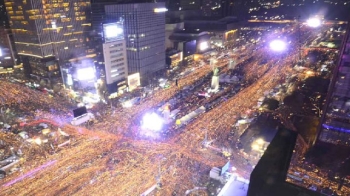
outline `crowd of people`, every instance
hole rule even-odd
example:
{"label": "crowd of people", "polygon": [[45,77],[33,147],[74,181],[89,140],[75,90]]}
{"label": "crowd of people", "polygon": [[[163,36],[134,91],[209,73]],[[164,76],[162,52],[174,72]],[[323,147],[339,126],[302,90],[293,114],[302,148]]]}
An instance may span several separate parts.
{"label": "crowd of people", "polygon": [[[205,137],[206,131],[210,140],[215,140],[214,145],[229,147],[227,139],[231,133],[232,127],[240,117],[252,115],[252,110],[259,98],[263,96],[264,92],[274,87],[280,83],[281,79],[294,72],[289,65],[294,64],[297,50],[287,56],[271,58],[266,63],[262,63],[268,54],[265,47],[253,51],[249,48],[241,52],[248,54],[237,61],[237,67],[242,67],[241,71],[243,78],[244,88],[231,98],[203,114],[186,126],[183,131],[164,143],[150,140],[135,140],[130,137],[126,137],[133,127],[137,127],[135,120],[161,103],[164,103],[178,94],[184,87],[192,85],[213,71],[211,66],[199,66],[188,75],[178,80],[178,85],[171,81],[171,88],[155,91],[151,97],[130,108],[108,108],[108,104],[99,107],[100,119],[88,129],[66,125],[66,120],[71,114],[70,107],[65,107],[66,102],[51,98],[47,95],[10,82],[0,82],[0,104],[7,106],[13,104],[18,105],[22,111],[36,111],[34,115],[40,118],[46,118],[56,121],[70,133],[77,133],[77,142],[69,149],[64,149],[60,154],[53,157],[57,162],[46,172],[41,174],[35,180],[23,181],[17,186],[9,187],[4,191],[23,195],[39,193],[44,191],[49,195],[68,195],[72,194],[85,195],[130,195],[141,194],[159,180],[163,186],[160,191],[162,195],[170,195],[176,192],[181,194],[187,190],[205,183],[210,168],[223,166],[227,160],[221,153],[201,150],[201,143]],[[239,150],[233,149],[232,156],[228,157],[232,160],[239,174],[248,179],[252,168],[248,161],[241,156]],[[223,59],[216,64],[223,72],[227,71],[228,59]],[[232,139],[237,140],[242,133],[238,131]],[[30,183],[34,190],[26,188],[26,183]],[[251,47],[261,47],[260,43]],[[238,58],[232,54],[231,58]],[[110,112],[101,112],[106,109]],[[190,107],[184,110],[194,109]]]}

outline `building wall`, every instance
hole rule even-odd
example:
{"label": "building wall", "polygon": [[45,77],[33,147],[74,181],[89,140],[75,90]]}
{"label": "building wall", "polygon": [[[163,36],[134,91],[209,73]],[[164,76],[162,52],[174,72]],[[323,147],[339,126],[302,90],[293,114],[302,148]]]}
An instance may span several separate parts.
{"label": "building wall", "polygon": [[350,26],[348,25],[345,36],[344,35],[342,46],[340,49],[340,53],[338,61],[333,72],[333,78],[331,79],[331,83],[328,90],[325,107],[323,108],[323,112],[320,124],[318,128],[318,134],[316,142],[320,141],[330,143],[337,145],[345,145],[349,146],[350,134],[350,123],[349,125],[350,108],[348,105],[348,101],[350,98],[350,85],[349,87],[350,78]]}
{"label": "building wall", "polygon": [[106,82],[108,84],[112,84],[116,82],[118,82],[122,80],[126,80],[128,75],[127,59],[125,43],[125,40],[117,40],[119,41],[115,41],[108,43],[103,44],[103,49],[105,66]]}
{"label": "building wall", "polygon": [[213,17],[221,17],[222,15],[221,9],[222,10],[221,0],[202,0],[202,4],[201,8],[204,16]]}
{"label": "building wall", "polygon": [[6,68],[15,66],[14,60],[14,56],[12,46],[11,44],[9,35],[10,31],[1,26],[0,27],[0,67]]}
{"label": "building wall", "polygon": [[0,27],[4,27],[7,28],[9,27],[7,14],[4,0],[0,0]]}
{"label": "building wall", "polygon": [[61,66],[70,59],[81,55],[85,55],[85,43],[89,41],[86,37],[86,34],[90,25],[87,21],[88,19],[86,14],[90,9],[90,2],[86,0],[85,1],[71,0],[63,0],[59,2],[52,0],[5,0],[5,4],[10,23],[11,28],[14,35],[15,45],[19,55],[43,59],[47,57],[53,56],[57,59]]}
{"label": "building wall", "polygon": [[180,0],[180,9],[183,10],[200,10],[201,6],[201,1],[199,0]]}
{"label": "building wall", "polygon": [[108,20],[111,22],[118,20],[121,16],[124,20],[124,30],[126,42],[128,62],[128,69],[129,75],[135,73],[140,72],[142,83],[152,78],[154,73],[163,69],[165,69],[165,12],[156,13],[154,8],[163,8],[165,7],[164,3],[142,3],[140,4],[130,4],[110,5],[106,5],[105,9]]}
{"label": "building wall", "polygon": [[166,45],[166,49],[171,48],[175,48],[174,42],[168,38],[174,33],[175,30],[179,29],[183,29],[184,27],[184,22],[180,22],[178,23],[166,24],[165,29],[166,29],[165,34]]}

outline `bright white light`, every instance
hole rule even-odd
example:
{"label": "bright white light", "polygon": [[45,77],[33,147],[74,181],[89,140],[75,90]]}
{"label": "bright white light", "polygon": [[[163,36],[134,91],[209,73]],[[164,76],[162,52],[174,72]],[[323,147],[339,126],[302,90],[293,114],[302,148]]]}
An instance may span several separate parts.
{"label": "bright white light", "polygon": [[40,138],[35,138],[34,141],[36,144],[41,145],[42,141]]}
{"label": "bright white light", "polygon": [[94,69],[93,67],[87,67],[89,68],[84,68],[78,69],[77,74],[77,78],[81,81],[94,79],[95,78],[95,74]]}
{"label": "bright white light", "polygon": [[0,47],[0,58],[3,54],[2,53],[2,49]]}
{"label": "bright white light", "polygon": [[108,25],[110,26],[106,26],[105,29],[105,37],[107,38],[111,38],[116,37],[123,33],[123,29],[116,25]]}
{"label": "bright white light", "polygon": [[264,142],[265,141],[261,138],[260,138],[256,140],[257,144],[262,145]]}
{"label": "bright white light", "polygon": [[52,29],[56,29],[57,27],[56,22],[54,21],[51,22],[52,28]]}
{"label": "bright white light", "polygon": [[201,42],[199,46],[200,51],[201,50],[205,50],[209,48],[208,42]]}
{"label": "bright white light", "polygon": [[168,11],[168,9],[166,8],[155,8],[154,11],[155,13],[164,12]]}
{"label": "bright white light", "polygon": [[285,42],[284,42],[280,40],[272,40],[274,41],[270,42],[270,48],[274,51],[282,51],[286,49],[286,45]]}
{"label": "bright white light", "polygon": [[162,117],[161,117],[155,113],[148,113],[144,115],[142,121],[142,128],[148,130],[156,131],[160,131],[162,129],[163,125],[163,121]]}
{"label": "bright white light", "polygon": [[67,84],[71,86],[73,85],[73,79],[71,74],[67,74]]}
{"label": "bright white light", "polygon": [[311,18],[307,20],[307,25],[314,28],[321,26],[321,20],[317,18]]}
{"label": "bright white light", "polygon": [[127,101],[123,103],[123,107],[125,108],[129,108],[133,106],[132,102],[131,101]]}

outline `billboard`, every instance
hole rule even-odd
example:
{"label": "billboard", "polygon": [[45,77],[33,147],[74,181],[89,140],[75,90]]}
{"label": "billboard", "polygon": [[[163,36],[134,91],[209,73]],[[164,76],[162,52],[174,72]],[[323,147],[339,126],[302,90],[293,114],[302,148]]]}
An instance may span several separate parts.
{"label": "billboard", "polygon": [[139,73],[135,73],[133,74],[128,76],[128,81],[129,91],[131,91],[135,89],[139,86],[140,86],[140,75]]}
{"label": "billboard", "polygon": [[87,110],[85,106],[84,107],[80,107],[73,110],[74,118],[81,116],[87,113]]}
{"label": "billboard", "polygon": [[124,31],[122,22],[117,22],[113,23],[103,24],[103,31],[105,43],[111,42],[113,41],[120,40],[124,39]]}
{"label": "billboard", "polygon": [[95,78],[95,69],[92,67],[87,67],[85,68],[79,68],[77,71],[77,76],[78,80],[83,81],[87,80],[91,80]]}

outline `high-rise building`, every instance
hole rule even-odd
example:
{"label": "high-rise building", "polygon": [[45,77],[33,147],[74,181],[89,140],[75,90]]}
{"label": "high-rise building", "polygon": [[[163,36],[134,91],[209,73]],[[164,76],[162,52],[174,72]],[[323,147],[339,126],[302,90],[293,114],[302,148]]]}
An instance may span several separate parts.
{"label": "high-rise building", "polygon": [[204,16],[211,17],[223,17],[235,15],[233,13],[233,8],[234,4],[233,0],[202,0],[202,4],[201,9]]}
{"label": "high-rise building", "polygon": [[235,0],[221,0],[221,12],[223,17],[230,16],[235,16],[234,9],[234,4]]}
{"label": "high-rise building", "polygon": [[[164,1],[165,3],[166,8],[170,11],[179,11],[180,7],[181,7],[180,2],[180,0],[166,0]],[[159,2],[158,0],[157,2]]]}
{"label": "high-rise building", "polygon": [[11,33],[9,29],[5,29],[5,27],[0,26],[0,68],[4,69],[6,68],[13,67],[15,64],[14,50],[13,49],[10,37],[11,35]]}
{"label": "high-rise building", "polygon": [[179,10],[200,10],[201,8],[201,0],[180,0],[180,6]]}
{"label": "high-rise building", "polygon": [[128,71],[129,75],[135,73],[140,73],[142,85],[148,82],[159,71],[165,69],[166,65],[165,60],[165,3],[139,3],[137,4],[128,4],[106,5],[105,8],[106,18],[108,22],[117,22],[121,17],[124,21],[124,29],[128,62]]}
{"label": "high-rise building", "polygon": [[59,75],[59,66],[63,66],[67,63],[69,59],[84,55],[86,52],[86,44],[89,40],[86,35],[91,24],[87,22],[88,20],[87,16],[90,12],[90,0],[30,0],[5,0],[5,4],[11,28],[14,36],[15,44],[18,54],[21,58],[27,75],[32,73],[41,77],[51,77]]}
{"label": "high-rise building", "polygon": [[332,82],[330,85],[330,91],[327,97],[326,106],[325,110],[324,110],[318,136],[318,140],[323,142],[332,143],[338,145],[350,145],[350,125],[349,121],[350,117],[350,75],[350,25],[348,25],[347,31],[343,41],[343,45],[340,51],[340,58],[333,77]]}
{"label": "high-rise building", "polygon": [[8,18],[7,16],[5,4],[4,0],[0,0],[0,26],[7,27],[9,26],[8,22]]}
{"label": "high-rise building", "polygon": [[201,9],[203,13],[204,16],[211,17],[220,17],[222,15],[221,12],[221,0],[202,0],[202,4]]}
{"label": "high-rise building", "polygon": [[109,93],[122,92],[127,87],[128,67],[126,49],[125,39],[124,38],[123,21],[119,21],[115,23],[103,24],[104,30],[104,34],[103,53],[104,61],[105,69],[104,67],[105,73],[105,80],[107,88]]}

